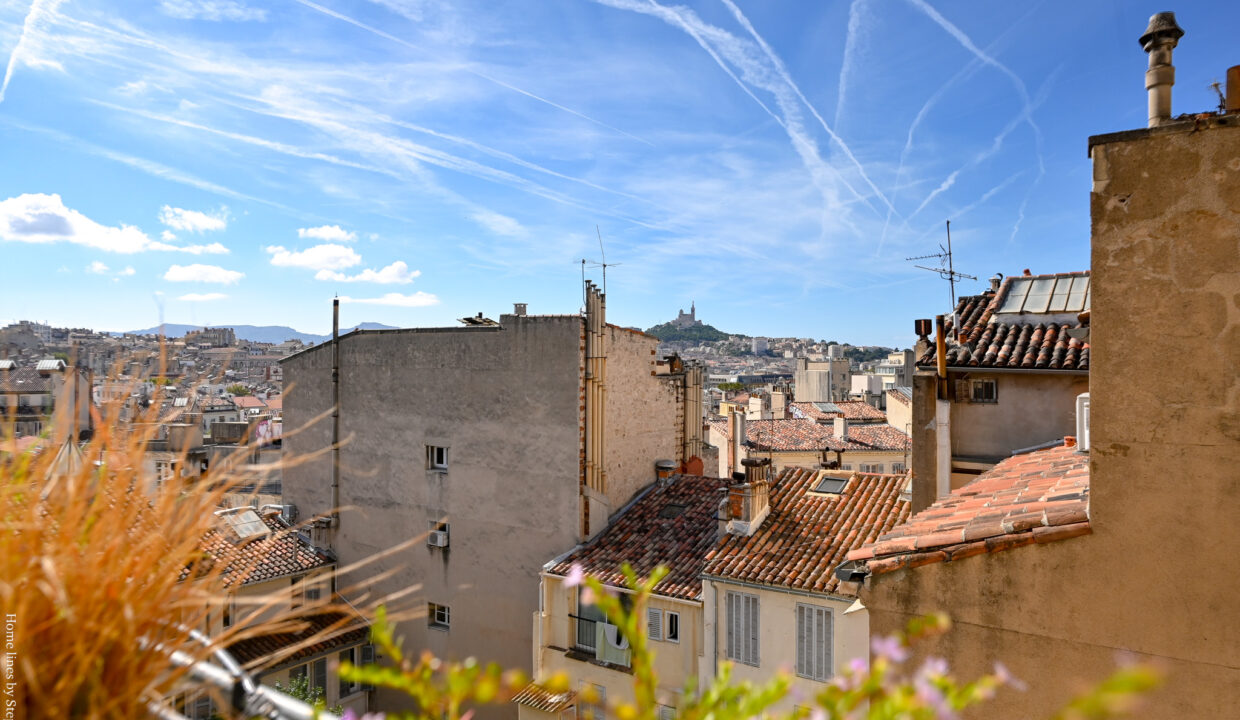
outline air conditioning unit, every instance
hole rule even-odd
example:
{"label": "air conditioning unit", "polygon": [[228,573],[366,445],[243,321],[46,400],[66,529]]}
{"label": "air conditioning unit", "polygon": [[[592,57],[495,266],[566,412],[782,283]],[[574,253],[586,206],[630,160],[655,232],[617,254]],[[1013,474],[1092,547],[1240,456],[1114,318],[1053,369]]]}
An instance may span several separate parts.
{"label": "air conditioning unit", "polygon": [[1076,430],[1078,447],[1081,452],[1088,452],[1090,448],[1089,411],[1090,407],[1090,397],[1088,392],[1077,396],[1076,401]]}
{"label": "air conditioning unit", "polygon": [[427,544],[432,547],[446,548],[449,544],[449,536],[447,531],[430,531],[428,535]]}

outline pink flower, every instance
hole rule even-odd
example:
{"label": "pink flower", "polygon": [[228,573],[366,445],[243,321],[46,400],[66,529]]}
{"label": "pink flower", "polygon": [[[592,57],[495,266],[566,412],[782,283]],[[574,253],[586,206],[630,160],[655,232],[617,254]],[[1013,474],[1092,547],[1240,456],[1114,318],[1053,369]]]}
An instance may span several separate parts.
{"label": "pink flower", "polygon": [[899,639],[894,636],[873,638],[871,645],[873,653],[878,656],[886,658],[895,663],[903,663],[908,657],[908,653]]}
{"label": "pink flower", "polygon": [[565,587],[575,587],[580,585],[584,579],[584,572],[581,566],[577,563],[573,563],[568,574],[565,578],[564,583]]}

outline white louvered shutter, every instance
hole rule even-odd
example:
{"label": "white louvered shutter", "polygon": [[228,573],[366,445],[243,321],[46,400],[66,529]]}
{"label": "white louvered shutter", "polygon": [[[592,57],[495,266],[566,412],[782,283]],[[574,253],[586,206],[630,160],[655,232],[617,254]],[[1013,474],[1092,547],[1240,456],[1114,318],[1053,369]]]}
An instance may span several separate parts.
{"label": "white louvered shutter", "polygon": [[822,681],[826,681],[833,673],[833,638],[832,615],[828,609],[814,606],[798,604],[796,608],[797,632],[797,674],[802,677]]}
{"label": "white louvered shutter", "polygon": [[647,608],[648,626],[648,638],[655,640],[663,640],[663,613],[661,609],[655,608]]}

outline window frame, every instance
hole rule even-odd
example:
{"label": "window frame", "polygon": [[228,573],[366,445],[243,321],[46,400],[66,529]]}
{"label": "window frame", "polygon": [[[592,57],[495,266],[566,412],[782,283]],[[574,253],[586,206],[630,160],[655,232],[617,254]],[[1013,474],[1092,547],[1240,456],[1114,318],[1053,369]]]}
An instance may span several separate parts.
{"label": "window frame", "polygon": [[[977,404],[997,404],[997,380],[992,378],[982,378],[970,380],[970,387],[969,402]],[[979,388],[985,388],[989,387],[989,393],[983,392],[979,395]]]}
{"label": "window frame", "polygon": [[761,667],[761,647],[760,636],[761,626],[760,597],[754,594],[728,590],[725,595],[725,655],[729,660],[754,667]]}
{"label": "window frame", "polygon": [[327,702],[328,696],[328,687],[327,660],[325,657],[314,660],[309,663],[308,688],[312,691],[317,688],[322,690],[322,699]]}
{"label": "window frame", "polygon": [[[343,698],[361,691],[363,689],[361,683],[347,680],[338,673],[339,687],[338,686],[339,698]],[[341,665],[346,661],[354,665],[358,665],[356,652],[359,649],[355,647],[349,647],[339,652],[337,660]]]}
{"label": "window frame", "polygon": [[[834,614],[831,608],[812,604],[797,602],[795,608],[795,619],[796,653],[795,672],[798,677],[820,682],[828,682],[834,675]],[[803,645],[807,628],[810,633],[818,633],[813,642],[822,641],[822,647],[807,647]],[[803,627],[806,622],[811,623],[809,628]]]}
{"label": "window frame", "polygon": [[449,446],[428,445],[426,445],[427,465],[427,470],[434,472],[446,472],[449,467]]}
{"label": "window frame", "polygon": [[676,611],[667,611],[665,610],[663,614],[663,626],[664,642],[680,644],[680,613]]}
{"label": "window frame", "polygon": [[576,716],[577,720],[603,720],[607,717],[606,704],[607,686],[583,680],[579,686],[582,692],[588,687],[592,688],[597,695],[597,702],[592,703],[583,701],[583,692],[578,693],[577,709]]}
{"label": "window frame", "polygon": [[427,624],[428,628],[444,631],[450,630],[451,624],[451,613],[450,606],[432,602],[427,602]]}

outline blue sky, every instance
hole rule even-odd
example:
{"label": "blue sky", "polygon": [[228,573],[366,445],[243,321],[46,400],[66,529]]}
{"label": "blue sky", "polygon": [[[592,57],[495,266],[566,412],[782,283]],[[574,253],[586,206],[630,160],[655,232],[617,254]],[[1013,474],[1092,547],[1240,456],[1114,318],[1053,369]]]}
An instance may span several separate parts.
{"label": "blue sky", "polygon": [[1077,271],[1088,266],[1089,135],[1145,126],[1144,55],[1137,41],[1151,13],[1172,8],[1187,33],[1176,52],[1175,113],[1214,109],[1210,83],[1240,61],[1234,41],[1240,4],[1194,2],[1175,7],[1130,0],[1015,2],[714,0],[679,5],[639,0],[282,0],[16,1],[0,4],[0,251],[5,262],[0,322],[32,318],[58,324],[123,330],[166,322],[282,324],[317,333],[330,328],[330,297],[343,297],[342,324],[371,320],[401,326],[442,325],[481,311],[493,318],[526,301],[532,313],[575,313],[581,304],[581,258],[598,261],[601,232],[608,262],[609,321],[648,328],[696,300],[699,316],[726,331],[909,346],[913,319],[947,310],[947,285],[903,258],[937,251],[951,218],[956,268],[979,277],[960,289],[976,292],[993,273]]}

